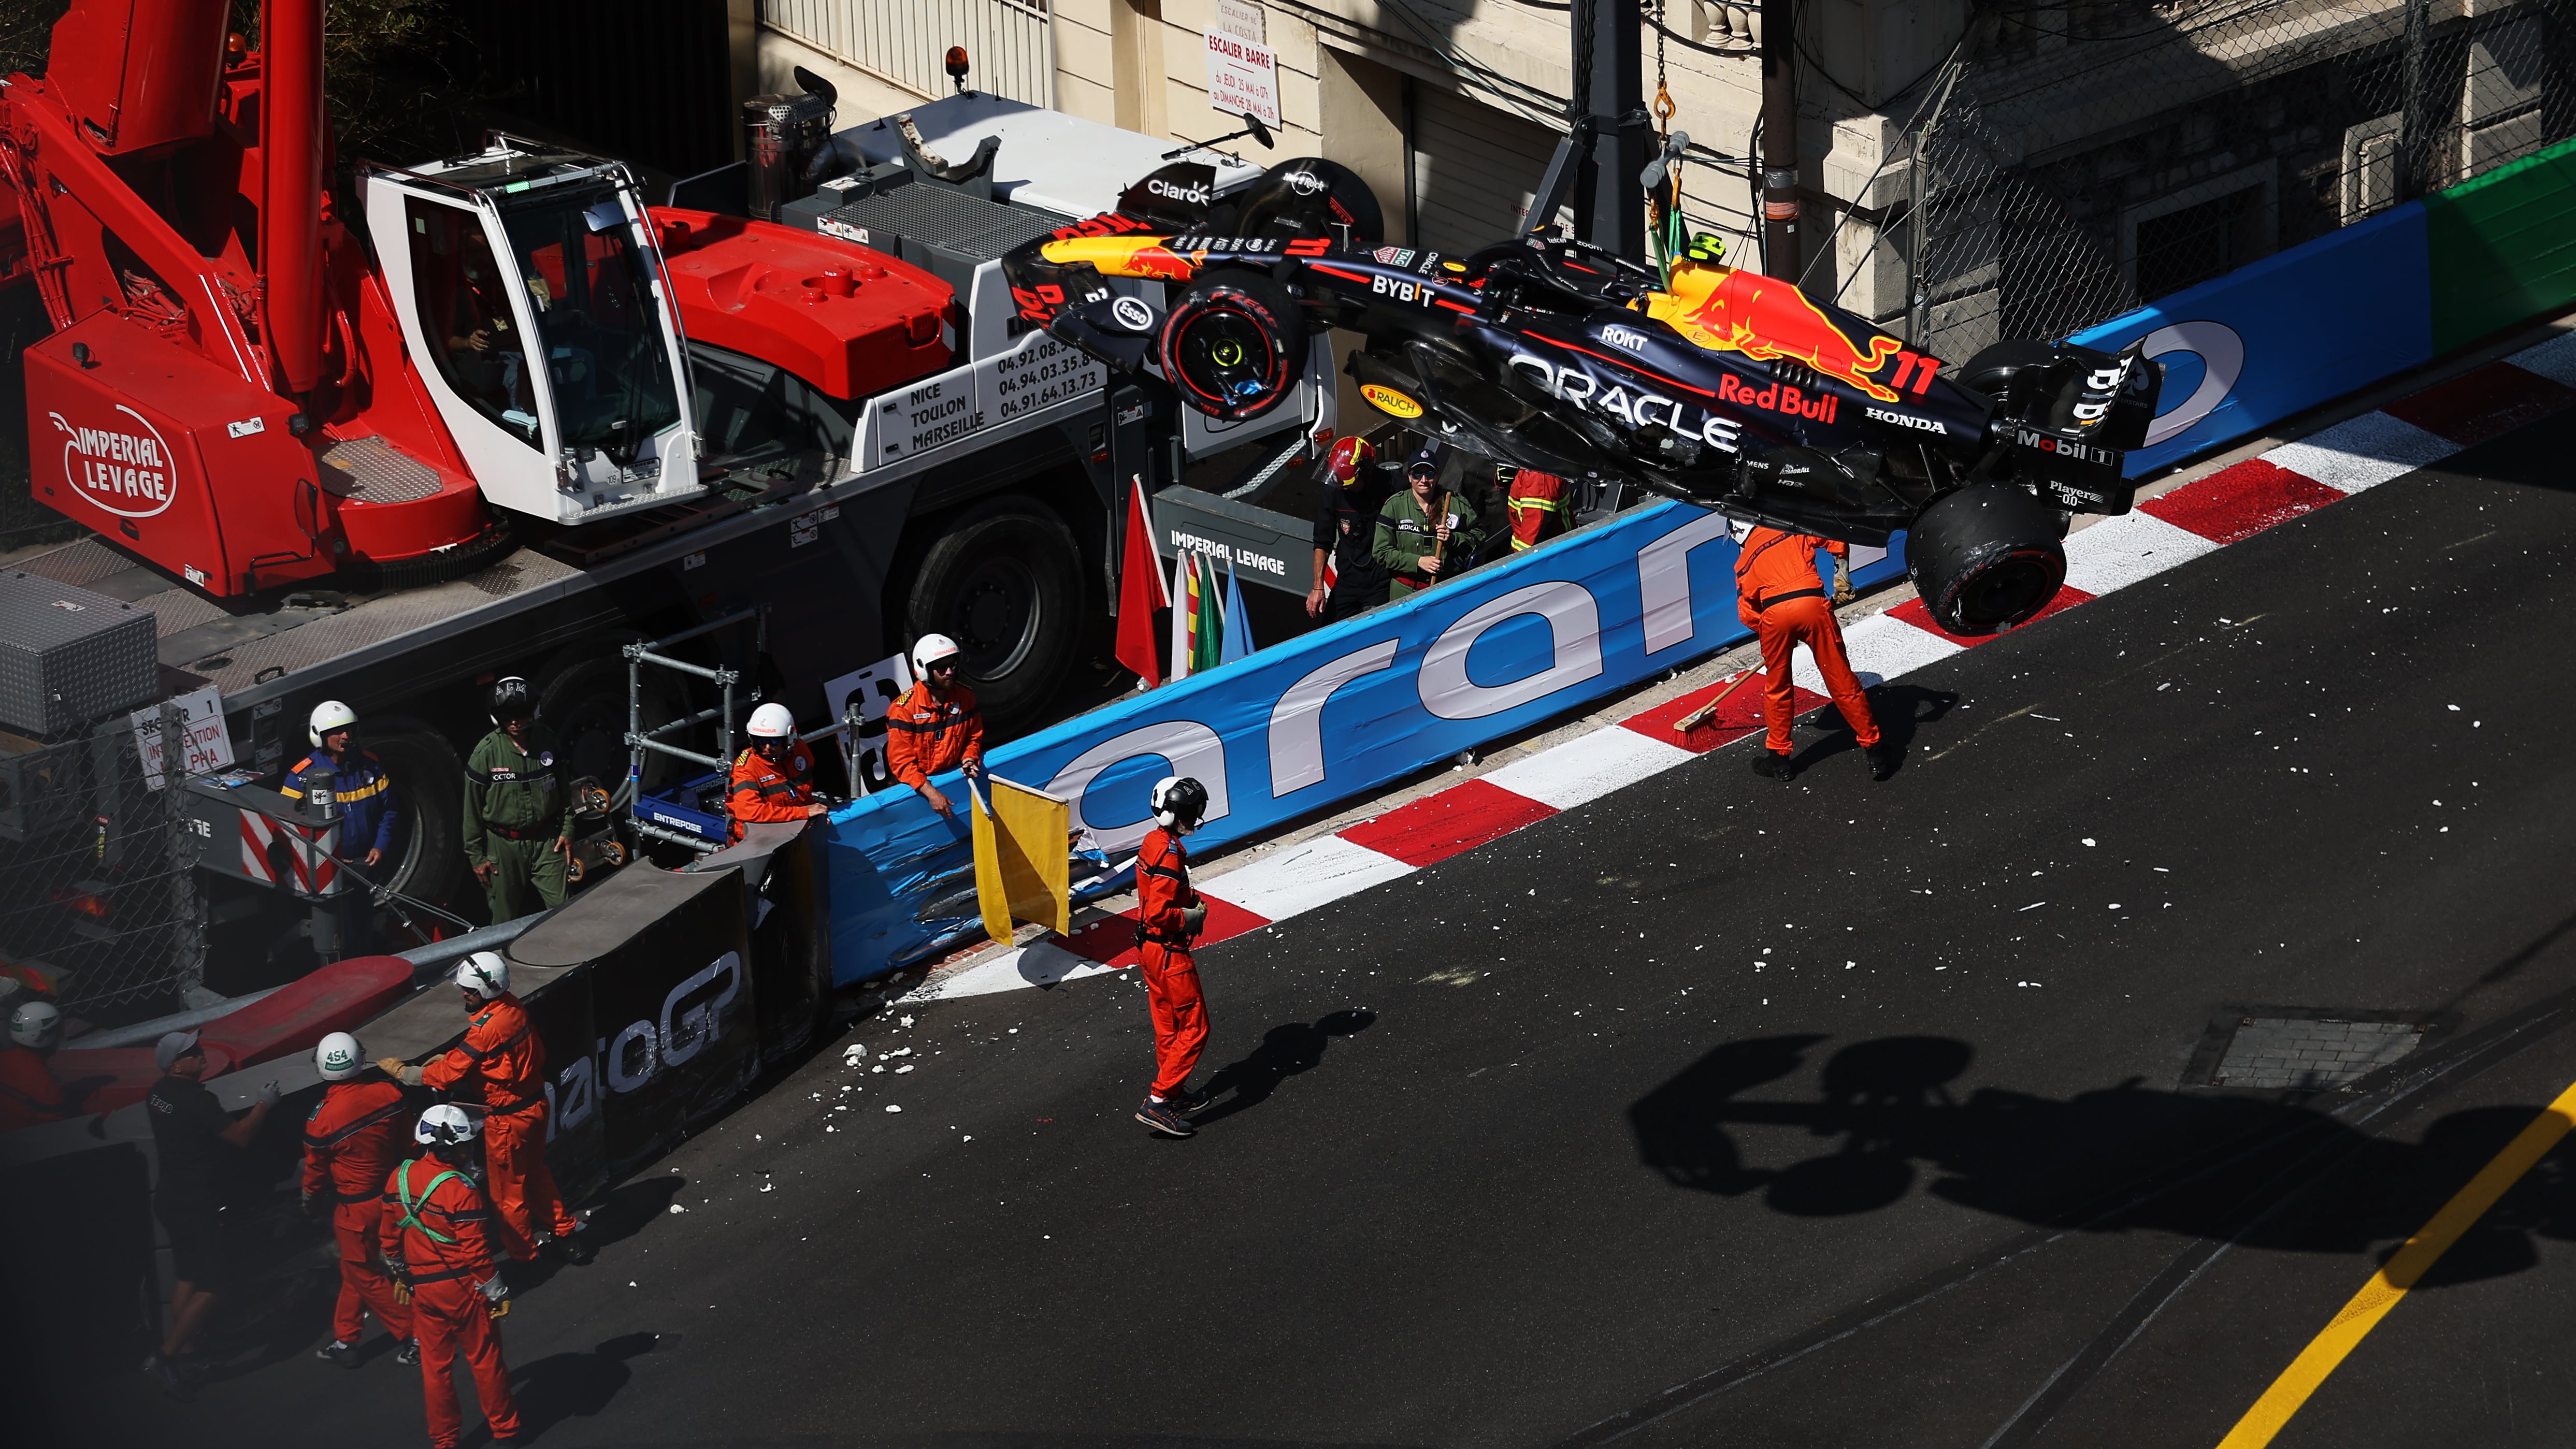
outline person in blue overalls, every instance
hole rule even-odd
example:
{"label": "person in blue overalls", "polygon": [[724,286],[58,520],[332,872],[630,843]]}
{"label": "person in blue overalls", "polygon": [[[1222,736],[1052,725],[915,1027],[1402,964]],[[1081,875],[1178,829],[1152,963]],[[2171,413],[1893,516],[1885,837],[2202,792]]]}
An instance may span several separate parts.
{"label": "person in blue overalls", "polygon": [[338,700],[325,700],[309,716],[308,736],[317,749],[288,770],[281,793],[297,801],[306,800],[313,776],[328,773],[341,816],[336,856],[357,869],[350,889],[334,899],[339,938],[336,959],[373,953],[376,949],[373,888],[387,881],[391,872],[379,869],[394,849],[400,824],[400,809],[388,773],[379,758],[358,746],[355,710]]}

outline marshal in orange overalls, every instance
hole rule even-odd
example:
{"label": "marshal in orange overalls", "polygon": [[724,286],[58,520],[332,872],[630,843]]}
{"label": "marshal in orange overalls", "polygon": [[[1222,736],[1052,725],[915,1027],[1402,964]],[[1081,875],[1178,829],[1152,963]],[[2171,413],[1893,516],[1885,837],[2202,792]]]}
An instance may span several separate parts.
{"label": "marshal in orange overalls", "polygon": [[744,823],[795,822],[809,817],[814,799],[812,780],[815,759],[805,743],[799,740],[790,747],[782,769],[751,747],[740,752],[730,772],[728,788],[729,840],[740,842]]}
{"label": "marshal in orange overalls", "polygon": [[364,1313],[371,1312],[398,1340],[412,1337],[412,1310],[395,1300],[392,1283],[378,1257],[382,1194],[391,1172],[402,1158],[414,1113],[408,1111],[401,1086],[372,1071],[364,1079],[331,1083],[306,1124],[303,1190],[308,1196],[330,1195],[332,1227],[339,1247],[341,1283],[333,1324],[334,1340],[356,1346],[364,1330]]}
{"label": "marshal in orange overalls", "polygon": [[1173,834],[1158,826],[1146,835],[1136,859],[1138,898],[1138,950],[1154,1028],[1157,1072],[1151,1092],[1154,1097],[1169,1097],[1182,1090],[1199,1059],[1210,1031],[1182,909],[1199,901],[1188,879],[1186,855]]}
{"label": "marshal in orange overalls", "polygon": [[381,1198],[380,1248],[389,1262],[402,1264],[409,1286],[414,1333],[419,1346],[429,1432],[434,1449],[454,1449],[462,1434],[461,1414],[452,1371],[454,1359],[461,1351],[473,1375],[478,1399],[494,1438],[508,1438],[520,1430],[498,1332],[480,1286],[499,1270],[490,1230],[496,1220],[484,1197],[469,1178],[432,1157],[402,1162],[387,1179]]}
{"label": "marshal in orange overalls", "polygon": [[888,710],[888,769],[895,781],[921,788],[929,777],[970,764],[980,767],[983,759],[983,724],[975,692],[962,684],[950,684],[943,697],[934,694],[928,681],[918,683]]}
{"label": "marshal in orange overalls", "polygon": [[1841,631],[1814,565],[1819,545],[1834,557],[1847,557],[1847,544],[1760,526],[1741,545],[1735,571],[1739,595],[1739,619],[1758,633],[1765,670],[1766,747],[1776,756],[1795,752],[1791,731],[1794,708],[1791,666],[1794,647],[1803,641],[1810,649],[1835,704],[1853,730],[1856,742],[1865,752],[1879,745],[1880,733],[1863,690],[1850,666]]}
{"label": "marshal in orange overalls", "polygon": [[472,1019],[461,1045],[423,1067],[422,1084],[457,1097],[478,1094],[488,1113],[483,1124],[488,1184],[503,1245],[513,1258],[531,1259],[541,1232],[568,1239],[580,1225],[562,1202],[544,1155],[548,1109],[544,1093],[546,1054],[523,1002],[506,991],[486,1004]]}

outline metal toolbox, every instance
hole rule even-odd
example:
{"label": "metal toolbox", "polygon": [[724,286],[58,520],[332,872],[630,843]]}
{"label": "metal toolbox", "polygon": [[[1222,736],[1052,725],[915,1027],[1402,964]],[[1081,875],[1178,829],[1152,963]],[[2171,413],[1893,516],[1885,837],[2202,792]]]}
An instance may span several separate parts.
{"label": "metal toolbox", "polygon": [[40,736],[65,735],[90,721],[153,702],[160,694],[155,619],[151,610],[21,571],[0,570],[0,726]]}

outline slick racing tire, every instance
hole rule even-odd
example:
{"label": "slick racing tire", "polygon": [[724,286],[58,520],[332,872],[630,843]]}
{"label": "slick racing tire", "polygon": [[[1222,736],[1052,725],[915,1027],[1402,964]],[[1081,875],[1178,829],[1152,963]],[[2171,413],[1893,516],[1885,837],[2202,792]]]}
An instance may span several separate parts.
{"label": "slick racing tire", "polygon": [[1187,406],[1210,418],[1229,422],[1256,418],[1274,409],[1291,394],[1307,360],[1308,331],[1302,312],[1283,286],[1260,273],[1235,270],[1201,276],[1184,290],[1170,311],[1156,348],[1161,369]]}
{"label": "slick racing tire", "polygon": [[904,639],[934,632],[947,634],[960,645],[962,680],[975,691],[987,728],[1001,734],[1037,724],[1076,656],[1083,619],[1083,557],[1072,533],[1056,512],[1034,498],[1005,494],[976,505],[943,527],[923,554],[903,594]]}
{"label": "slick racing tire", "polygon": [[384,764],[403,817],[392,849],[380,868],[366,873],[370,881],[411,897],[441,903],[451,901],[466,873],[461,837],[462,760],[447,737],[427,723],[413,717],[389,715],[364,723],[360,742]]}
{"label": "slick racing tire", "polygon": [[1953,634],[1982,637],[2036,616],[2056,595],[2067,573],[2060,517],[2021,487],[1998,483],[1982,483],[1942,495],[1924,509],[1907,534],[1909,575],[1937,625]]}

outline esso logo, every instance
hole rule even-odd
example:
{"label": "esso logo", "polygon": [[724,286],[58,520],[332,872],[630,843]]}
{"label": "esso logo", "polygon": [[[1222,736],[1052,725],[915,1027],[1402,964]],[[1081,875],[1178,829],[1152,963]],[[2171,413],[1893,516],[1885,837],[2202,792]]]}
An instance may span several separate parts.
{"label": "esso logo", "polygon": [[64,437],[63,466],[66,480],[75,492],[103,510],[127,518],[147,518],[165,511],[175,499],[175,462],[171,449],[155,427],[128,406],[117,405],[121,425],[107,428],[75,427],[58,412],[48,414],[53,425]]}
{"label": "esso logo", "polygon": [[1117,324],[1132,332],[1143,333],[1152,330],[1154,318],[1151,308],[1138,298],[1121,295],[1112,302],[1111,313]]}

